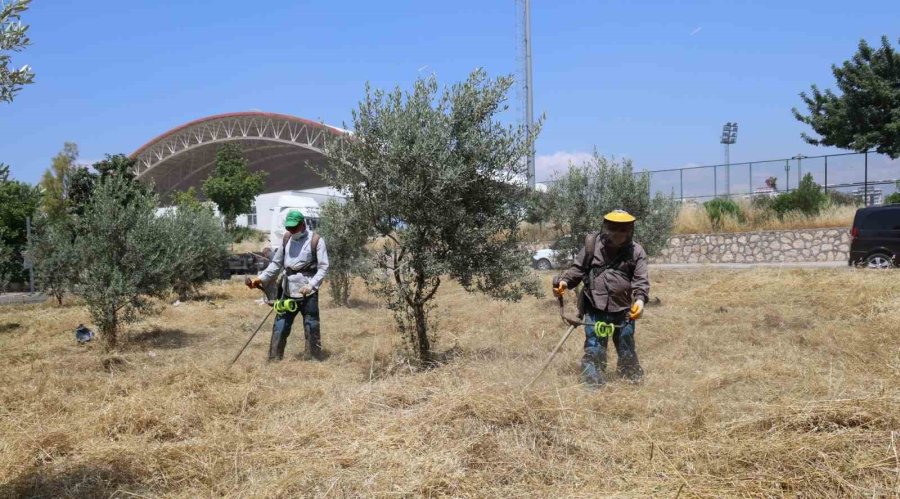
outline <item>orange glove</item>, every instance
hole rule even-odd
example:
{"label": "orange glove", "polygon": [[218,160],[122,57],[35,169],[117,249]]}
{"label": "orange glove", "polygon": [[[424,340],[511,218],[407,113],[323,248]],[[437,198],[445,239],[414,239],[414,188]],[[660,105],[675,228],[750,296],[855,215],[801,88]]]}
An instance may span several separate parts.
{"label": "orange glove", "polygon": [[629,318],[632,320],[636,320],[641,318],[644,308],[644,304],[643,300],[638,299],[631,307],[629,314]]}
{"label": "orange glove", "polygon": [[565,281],[561,280],[560,281],[557,287],[553,288],[553,292],[555,296],[560,297],[562,297],[567,289],[567,285]]}
{"label": "orange glove", "polygon": [[252,278],[252,279],[248,277],[248,278],[245,279],[245,284],[248,288],[252,289],[257,288],[262,288],[262,282],[260,278],[256,277]]}

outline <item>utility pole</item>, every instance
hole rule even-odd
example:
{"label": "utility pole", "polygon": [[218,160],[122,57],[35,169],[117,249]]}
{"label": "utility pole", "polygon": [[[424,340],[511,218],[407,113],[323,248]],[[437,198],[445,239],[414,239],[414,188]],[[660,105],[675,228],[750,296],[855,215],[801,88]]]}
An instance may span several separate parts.
{"label": "utility pole", "polygon": [[786,185],[785,187],[785,191],[788,192],[790,191],[789,186],[789,177],[790,165],[789,160],[785,160],[785,181]]}

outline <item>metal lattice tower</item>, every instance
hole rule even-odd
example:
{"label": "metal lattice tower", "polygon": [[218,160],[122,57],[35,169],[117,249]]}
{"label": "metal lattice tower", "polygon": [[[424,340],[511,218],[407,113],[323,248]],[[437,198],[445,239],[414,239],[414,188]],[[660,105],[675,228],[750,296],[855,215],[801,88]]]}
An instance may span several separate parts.
{"label": "metal lattice tower", "polygon": [[[517,83],[518,103],[521,108],[521,117],[530,137],[533,130],[533,91],[531,37],[531,17],[530,0],[516,0],[517,13],[516,18],[517,60]],[[532,190],[535,185],[535,149],[533,143],[526,157],[527,165],[528,185]]]}

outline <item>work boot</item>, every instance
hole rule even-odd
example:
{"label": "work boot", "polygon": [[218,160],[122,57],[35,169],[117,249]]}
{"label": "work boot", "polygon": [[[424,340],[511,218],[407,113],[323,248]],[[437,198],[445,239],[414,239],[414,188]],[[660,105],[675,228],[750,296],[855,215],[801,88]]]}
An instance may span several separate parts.
{"label": "work boot", "polygon": [[311,358],[320,361],[324,360],[324,355],[321,344],[321,338],[319,332],[305,325],[304,329],[305,341],[305,347],[304,358]]}
{"label": "work boot", "polygon": [[638,361],[637,356],[633,354],[633,356],[620,357],[617,362],[617,375],[624,380],[631,383],[636,384],[641,382],[644,372]]}
{"label": "work boot", "polygon": [[268,361],[279,361],[283,359],[287,339],[287,335],[283,335],[281,331],[273,331],[270,346],[268,357]]}
{"label": "work boot", "polygon": [[581,374],[582,382],[590,387],[599,387],[605,385],[606,381],[604,373],[606,365],[605,359],[605,355],[601,356],[601,349],[593,347],[591,348],[586,348],[581,363]]}

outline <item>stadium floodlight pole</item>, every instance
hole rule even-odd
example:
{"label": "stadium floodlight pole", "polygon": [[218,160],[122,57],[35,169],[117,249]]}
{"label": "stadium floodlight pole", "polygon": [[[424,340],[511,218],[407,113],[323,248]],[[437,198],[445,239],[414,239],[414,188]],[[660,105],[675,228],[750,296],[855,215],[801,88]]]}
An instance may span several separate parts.
{"label": "stadium floodlight pole", "polygon": [[798,168],[797,173],[798,171],[798,188],[800,184],[802,180],[802,162],[801,164],[802,159],[805,159],[809,157],[798,153],[797,155],[791,158],[797,160]]}
{"label": "stadium floodlight pole", "polygon": [[[531,140],[533,129],[533,93],[532,88],[533,84],[532,73],[531,25],[530,0],[524,0],[524,32],[525,66],[526,120],[526,130],[530,141]],[[527,161],[528,173],[528,186],[532,191],[535,187],[535,146],[533,142],[529,146]]]}
{"label": "stadium floodlight pole", "polygon": [[723,127],[722,135],[720,141],[724,146],[726,170],[726,196],[730,199],[730,146],[736,142],[738,127],[738,122],[727,122]]}

